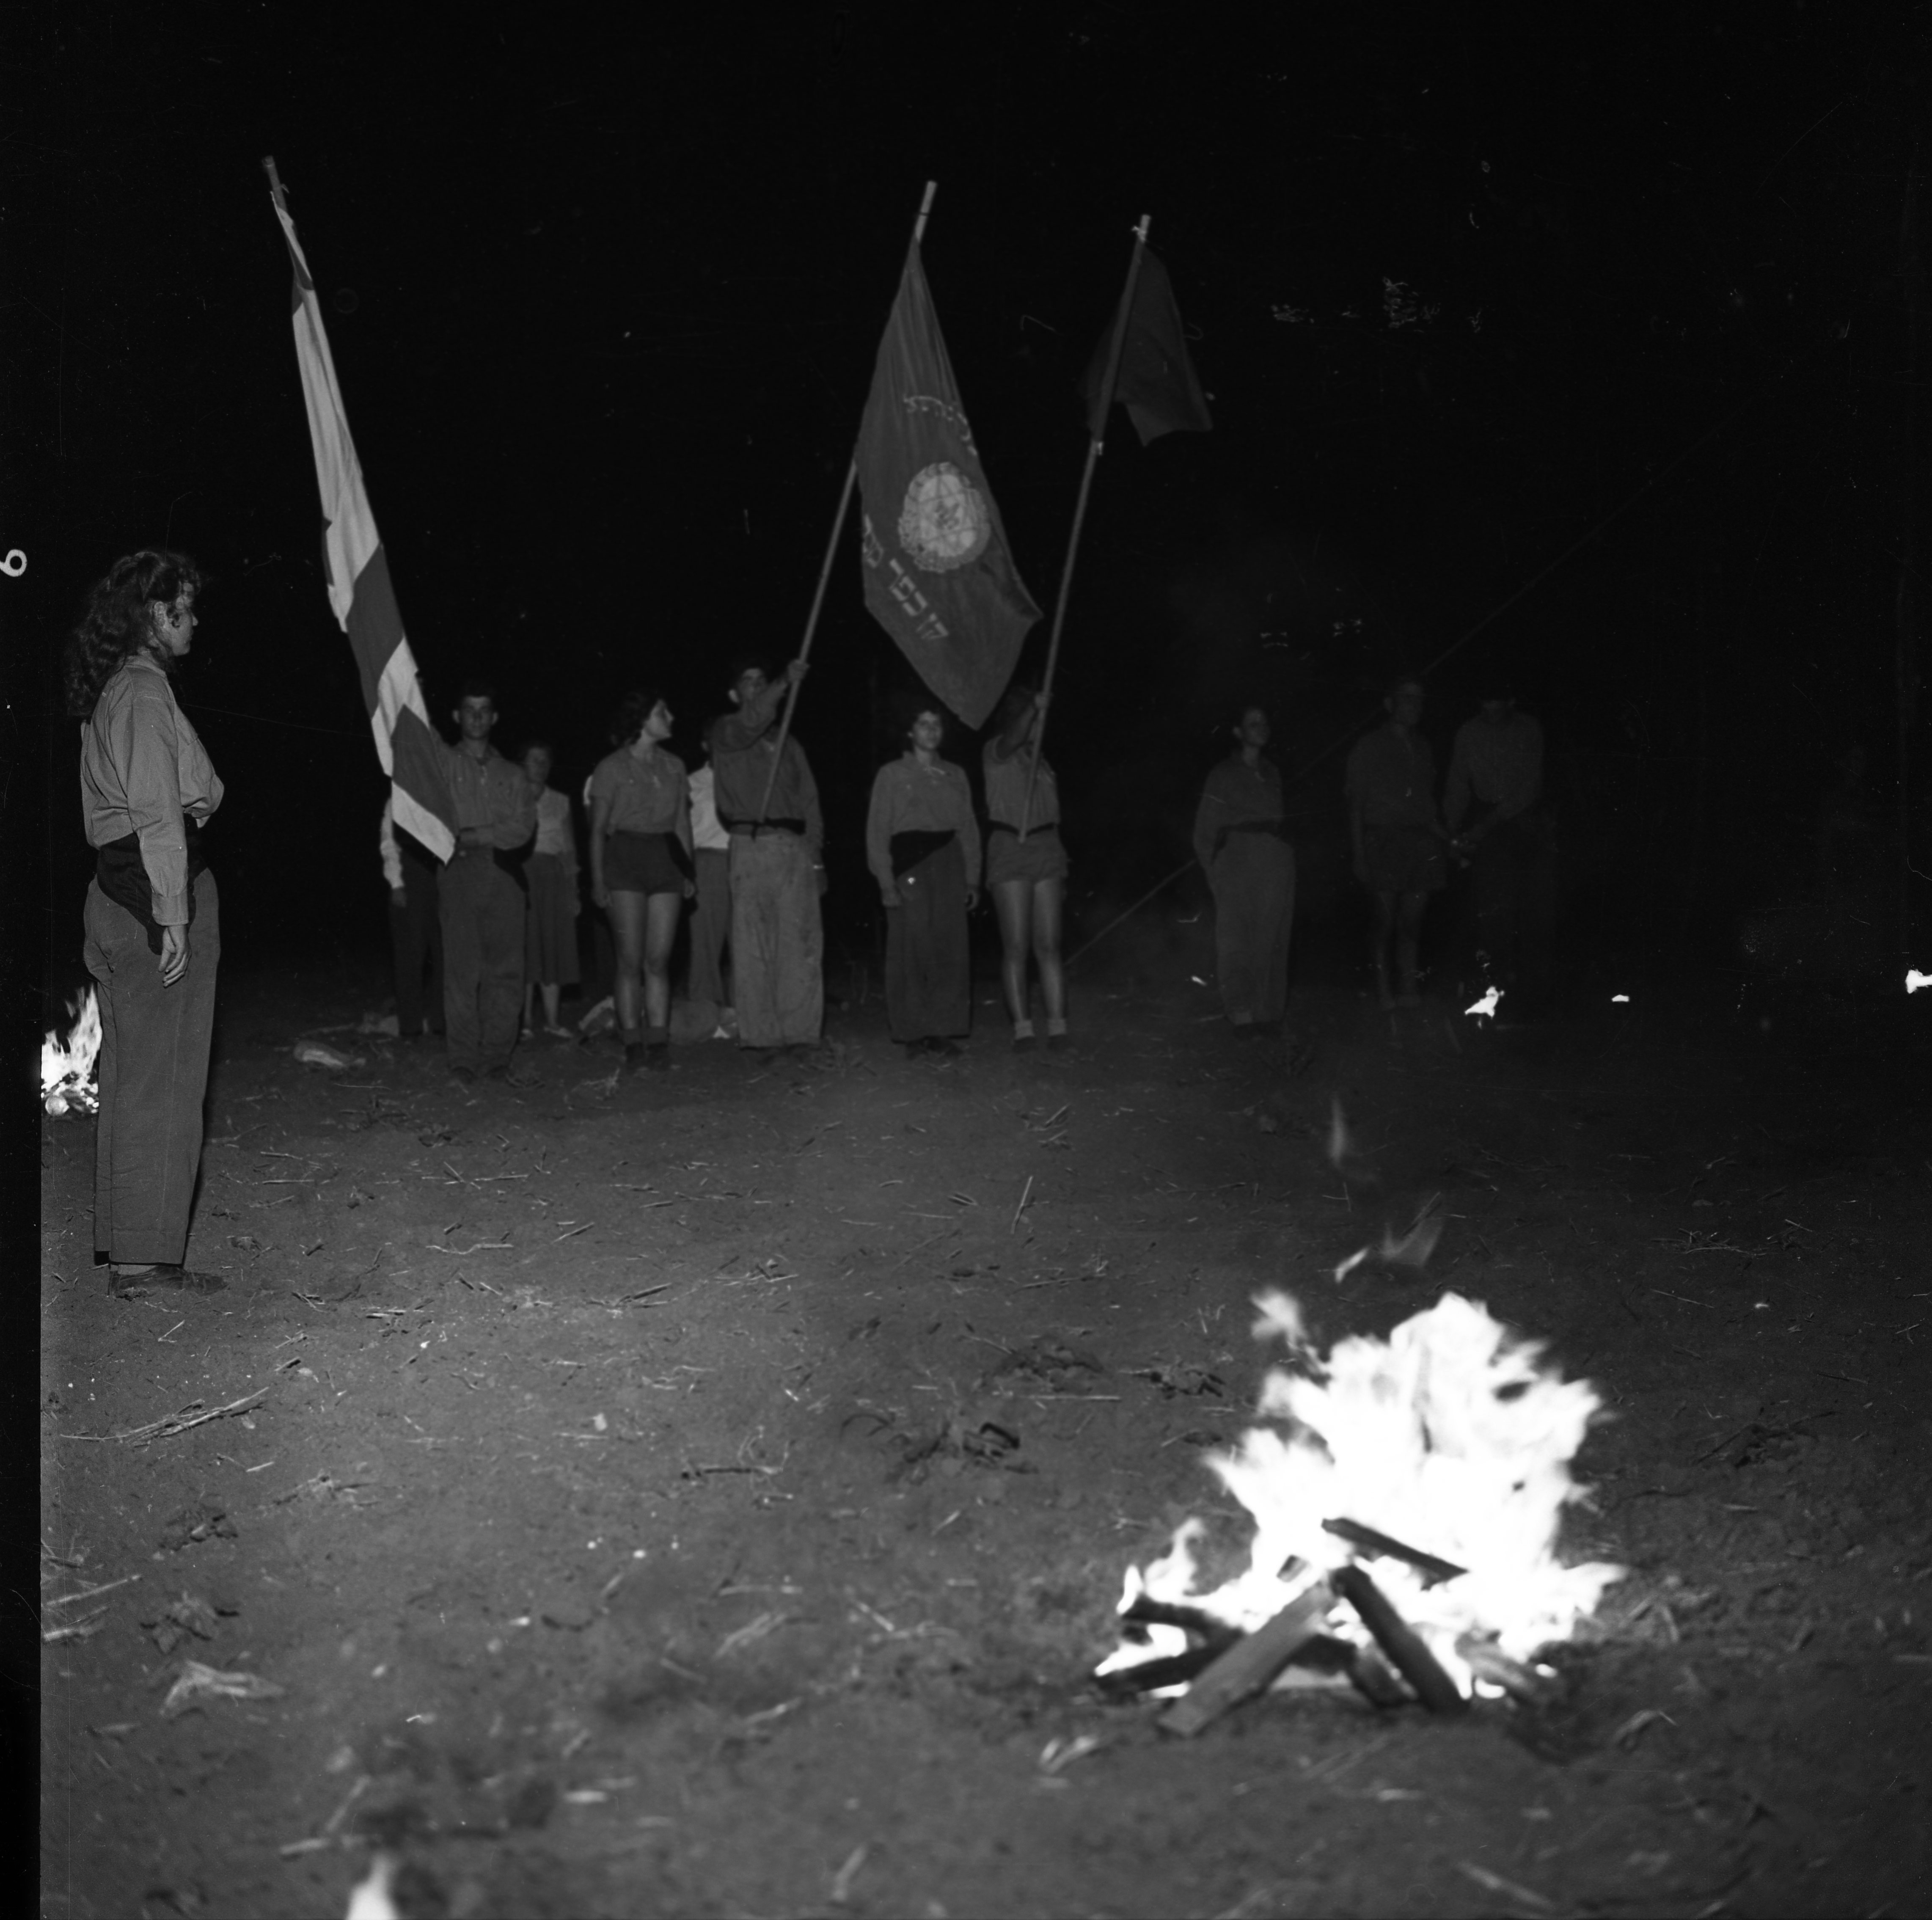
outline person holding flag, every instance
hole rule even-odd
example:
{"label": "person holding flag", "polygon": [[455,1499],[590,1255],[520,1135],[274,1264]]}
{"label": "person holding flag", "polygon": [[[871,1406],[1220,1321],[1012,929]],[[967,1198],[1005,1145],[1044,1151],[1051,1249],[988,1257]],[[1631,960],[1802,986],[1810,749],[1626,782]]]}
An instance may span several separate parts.
{"label": "person holding flag", "polygon": [[439,883],[439,904],[443,942],[446,1046],[451,1073],[460,1082],[473,1082],[479,1073],[507,1082],[518,1038],[523,998],[527,886],[518,855],[526,854],[534,840],[537,818],[536,797],[521,769],[496,751],[490,740],[498,718],[494,688],[486,681],[466,680],[453,715],[461,736],[458,746],[442,746],[443,782],[455,813],[456,848]]}
{"label": "person holding flag", "polygon": [[734,710],[713,720],[706,735],[713,769],[715,806],[719,823],[728,832],[734,991],[740,1047],[759,1051],[812,1047],[820,1039],[824,1009],[822,964],[823,823],[815,780],[795,736],[779,739],[774,725],[787,691],[802,682],[807,662],[796,658],[774,678],[763,660],[749,657],[734,664],[730,694]]}

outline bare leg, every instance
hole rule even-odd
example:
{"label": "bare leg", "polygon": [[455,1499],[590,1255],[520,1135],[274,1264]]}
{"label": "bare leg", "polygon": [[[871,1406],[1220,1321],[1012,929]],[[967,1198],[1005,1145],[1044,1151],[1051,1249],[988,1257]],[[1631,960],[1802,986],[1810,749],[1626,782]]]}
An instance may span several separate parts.
{"label": "bare leg", "polygon": [[1064,884],[1059,878],[1034,883],[1032,890],[1032,952],[1038,968],[1050,1032],[1064,1030],[1065,998],[1061,950]]}
{"label": "bare leg", "polygon": [[682,901],[679,894],[664,892],[649,896],[643,958],[644,1007],[646,1022],[654,1041],[663,1042],[668,1029],[670,998],[668,968],[676,936]]}
{"label": "bare leg", "polygon": [[616,951],[616,967],[614,992],[620,1035],[627,1045],[637,1043],[640,1038],[640,972],[644,963],[646,938],[646,896],[632,891],[614,891],[610,893],[608,913]]}
{"label": "bare leg", "polygon": [[1022,880],[999,882],[993,889],[994,908],[1002,939],[1001,978],[1006,1006],[1016,1028],[1026,1025],[1028,1018],[1028,962],[1033,939],[1031,922],[1035,889],[1030,882]]}
{"label": "bare leg", "polygon": [[555,1028],[560,1026],[560,984],[555,982],[541,982],[540,988],[547,1027]]}

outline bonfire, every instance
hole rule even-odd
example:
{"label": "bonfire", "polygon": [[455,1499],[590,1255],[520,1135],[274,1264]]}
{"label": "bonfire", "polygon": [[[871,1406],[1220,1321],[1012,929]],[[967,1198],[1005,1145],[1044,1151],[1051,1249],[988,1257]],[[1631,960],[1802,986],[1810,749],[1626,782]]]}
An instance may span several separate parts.
{"label": "bonfire", "polygon": [[59,1117],[71,1111],[94,1112],[99,1102],[92,1076],[103,1034],[95,990],[89,986],[80,1001],[69,1005],[76,1016],[66,1043],[62,1043],[53,1031],[46,1032],[44,1040],[41,1075],[44,1107],[48,1114]]}
{"label": "bonfire", "polygon": [[1563,1509],[1582,1496],[1569,1466],[1602,1403],[1587,1382],[1567,1382],[1479,1305],[1452,1293],[1396,1328],[1387,1340],[1348,1337],[1322,1358],[1308,1346],[1297,1303],[1280,1292],[1262,1298],[1256,1336],[1285,1340],[1290,1360],[1268,1376],[1257,1410],[1265,1420],[1207,1462],[1253,1522],[1245,1568],[1203,1591],[1198,1521],[1183,1524],[1163,1556],[1126,1574],[1123,1643],[1097,1671],[1108,1691],[1192,1692],[1166,1723],[1184,1732],[1274,1678],[1290,1660],[1328,1651],[1329,1664],[1382,1705],[1415,1694],[1437,1710],[1454,1710],[1474,1695],[1534,1692],[1553,1676],[1538,1654],[1573,1636],[1624,1568],[1606,1564],[1566,1564],[1557,1551]]}

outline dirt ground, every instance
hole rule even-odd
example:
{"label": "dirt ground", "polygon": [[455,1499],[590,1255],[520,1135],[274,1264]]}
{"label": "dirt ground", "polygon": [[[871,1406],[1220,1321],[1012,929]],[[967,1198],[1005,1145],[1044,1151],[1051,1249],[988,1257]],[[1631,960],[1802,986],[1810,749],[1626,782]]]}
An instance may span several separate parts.
{"label": "dirt ground", "polygon": [[[762,1067],[723,1042],[682,1048],[672,1075],[618,1079],[603,1048],[538,1049],[536,1088],[458,1089],[434,1054],[344,1032],[381,1001],[376,976],[226,977],[193,1261],[227,1276],[218,1296],[114,1300],[91,1261],[89,1122],[44,1125],[43,1910],[55,1916],[339,1916],[379,1845],[400,1856],[411,1915],[1887,1915],[1932,1911],[1932,1402],[1931,996],[1858,1010],[1737,1003],[1726,985],[1592,980],[1546,1025],[1484,1028],[1447,993],[1391,1019],[1345,986],[1299,986],[1288,1042],[1238,1041],[1216,1020],[1198,932],[1173,927],[1165,951],[1080,973],[1072,1053],[1016,1059],[992,1006],[962,1062],[910,1064],[887,1042],[878,994],[850,982],[818,1058]],[[1092,1690],[1127,1562],[1151,1558],[1184,1516],[1228,1514],[1202,1453],[1239,1428],[1269,1357],[1249,1334],[1256,1292],[1295,1292],[1323,1346],[1464,1292],[1598,1384],[1612,1414],[1586,1442],[1566,1552],[1628,1565],[1588,1637],[1559,1653],[1563,1700],[1443,1720],[1328,1690],[1277,1691],[1184,1743]],[[1334,1264],[1438,1191],[1450,1219],[1425,1275]],[[165,1706],[188,1660],[266,1684]],[[298,1066],[296,1042],[315,1034],[362,1055],[343,1072]],[[1362,1151],[1341,1178],[1324,1151],[1338,1099]]]}

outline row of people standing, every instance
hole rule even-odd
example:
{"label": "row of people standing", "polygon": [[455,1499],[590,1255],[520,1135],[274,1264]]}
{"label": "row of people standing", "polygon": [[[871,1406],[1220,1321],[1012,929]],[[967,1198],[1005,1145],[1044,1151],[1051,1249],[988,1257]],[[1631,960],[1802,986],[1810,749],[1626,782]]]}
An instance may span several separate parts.
{"label": "row of people standing", "polygon": [[1452,860],[1469,868],[1477,958],[1486,980],[1534,1006],[1550,990],[1554,903],[1555,831],[1544,801],[1544,737],[1539,722],[1516,711],[1514,690],[1504,676],[1492,673],[1480,691],[1478,712],[1460,727],[1439,801],[1434,752],[1420,728],[1426,692],[1420,680],[1407,676],[1393,685],[1384,701],[1387,722],[1358,742],[1349,757],[1346,780],[1353,871],[1373,899],[1370,958],[1379,1000],[1384,1009],[1419,1004],[1420,932],[1430,899],[1448,887]]}
{"label": "row of people standing", "polygon": [[[1371,964],[1380,1004],[1385,1010],[1420,1004],[1421,927],[1430,898],[1448,886],[1452,859],[1470,867],[1478,956],[1490,982],[1537,1000],[1547,988],[1553,886],[1553,832],[1542,800],[1544,747],[1540,724],[1516,710],[1513,692],[1496,680],[1457,734],[1448,778],[1438,802],[1434,752],[1420,729],[1426,694],[1420,680],[1403,678],[1384,697],[1385,722],[1354,745],[1345,774],[1352,872],[1372,898]],[[1288,839],[1280,771],[1265,754],[1272,729],[1266,708],[1251,704],[1233,728],[1234,750],[1209,773],[1196,810],[1192,841],[1214,898],[1218,982],[1228,1019],[1240,1031],[1260,1034],[1278,1030],[1285,1010],[1296,884],[1295,853]]]}
{"label": "row of people standing", "polygon": [[[740,1045],[761,1051],[814,1045],[823,1027],[824,820],[815,781],[802,746],[777,723],[785,697],[806,671],[798,661],[778,674],[749,658],[734,665],[728,710],[705,730],[709,764],[692,774],[670,746],[675,717],[657,688],[634,691],[618,709],[608,754],[586,783],[591,898],[608,919],[614,949],[614,1003],[627,1066],[654,1070],[669,1064],[671,956],[682,916],[694,906],[688,991],[693,1000],[726,1006],[722,949],[731,946],[730,1009]],[[1002,933],[1002,986],[1018,1050],[1039,1043],[1030,1007],[1030,974],[1037,970],[1048,1047],[1065,1046],[1067,1029],[1060,947],[1066,868],[1054,774],[1034,743],[1046,697],[1016,686],[1001,706],[982,756],[989,822],[983,844],[964,770],[942,757],[946,718],[935,703],[910,704],[903,754],[880,770],[868,811],[866,851],[887,912],[886,995],[891,1035],[914,1052],[955,1055],[971,1024],[968,920],[985,878]],[[577,980],[575,841],[568,797],[548,786],[552,760],[545,742],[526,747],[519,769],[489,744],[498,716],[490,688],[470,682],[454,712],[460,740],[444,751],[459,820],[458,854],[442,874],[384,811],[382,851],[391,895],[400,1032],[442,1032],[458,1078],[507,1076],[520,1004],[527,1030],[538,994],[548,1028],[559,1032],[559,988]]]}
{"label": "row of people standing", "polygon": [[942,757],[946,718],[938,705],[914,699],[904,703],[904,752],[878,770],[868,808],[866,858],[886,912],[886,998],[890,1035],[913,1052],[956,1057],[970,1024],[969,914],[978,902],[982,869],[1002,936],[1002,990],[1016,1052],[1028,1052],[1039,1043],[1030,1011],[1030,968],[1038,970],[1049,1049],[1065,1047],[1068,1037],[1060,940],[1067,858],[1060,836],[1058,784],[1035,740],[1047,697],[1016,684],[1001,701],[982,755],[988,826],[983,842],[964,768]]}

